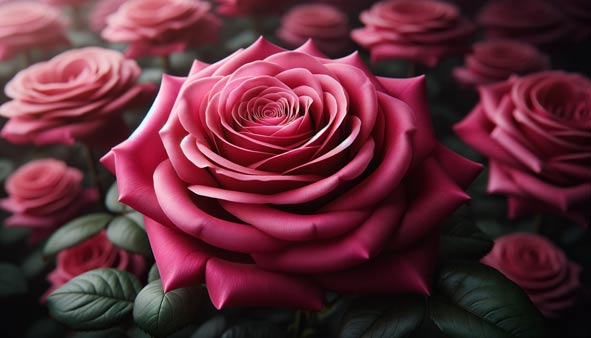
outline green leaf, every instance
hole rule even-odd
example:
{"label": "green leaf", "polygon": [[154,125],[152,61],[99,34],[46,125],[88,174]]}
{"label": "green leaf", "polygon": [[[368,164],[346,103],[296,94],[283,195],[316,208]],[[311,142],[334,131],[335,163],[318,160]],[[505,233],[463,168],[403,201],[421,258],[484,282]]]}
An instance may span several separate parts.
{"label": "green leaf", "polygon": [[78,244],[91,237],[99,233],[109,222],[112,218],[111,215],[104,213],[95,213],[82,216],[71,221],[66,224],[53,233],[46,243],[44,249],[44,254],[47,256],[56,254],[60,251]]}
{"label": "green leaf", "polygon": [[145,231],[144,216],[144,215],[140,213],[135,211],[130,211],[132,212],[128,212],[125,216],[129,218],[134,221],[137,225]]}
{"label": "green leaf", "polygon": [[228,324],[227,320],[222,316],[217,316],[210,319],[203,324],[192,334],[190,338],[219,338],[222,334],[226,328]]}
{"label": "green leaf", "polygon": [[110,242],[119,247],[131,252],[148,256],[151,255],[151,250],[148,238],[146,233],[138,224],[128,217],[122,216],[118,216],[111,221],[107,229],[106,234]]}
{"label": "green leaf", "polygon": [[459,259],[473,259],[477,260],[485,256],[491,250],[494,243],[471,221],[468,218],[460,216],[451,217],[442,224],[442,232],[439,250],[439,257],[444,260]]}
{"label": "green leaf", "polygon": [[252,323],[246,323],[239,325],[233,327],[224,332],[221,338],[270,338],[287,337],[286,333],[282,332],[275,324],[269,323],[264,323],[254,322]]}
{"label": "green leaf", "polygon": [[38,247],[28,256],[21,262],[21,267],[24,273],[27,278],[32,278],[39,275],[50,265],[48,261],[44,259],[43,252],[43,247]]}
{"label": "green leaf", "polygon": [[90,271],[76,277],[51,293],[47,299],[47,304],[51,317],[77,330],[100,330],[110,328],[116,325],[131,314],[135,297],[141,288],[141,284],[135,276],[127,272],[109,268],[103,268]]}
{"label": "green leaf", "polygon": [[30,228],[20,227],[8,227],[4,225],[0,227],[0,246],[16,245],[23,240],[23,243],[30,233]]}
{"label": "green leaf", "polygon": [[405,296],[361,299],[353,302],[346,313],[343,322],[339,335],[340,338],[396,338],[407,337],[419,327],[425,315],[425,303],[422,297],[414,295],[403,295]]}
{"label": "green leaf", "polygon": [[471,338],[476,337],[499,338],[517,338],[524,337],[539,338],[546,337],[544,319],[521,289],[494,269],[476,262],[458,262],[446,264],[438,276],[435,295],[429,299],[430,316],[439,328],[450,338]]}
{"label": "green leaf", "polygon": [[115,213],[123,213],[132,209],[128,206],[124,204],[119,202],[119,196],[117,184],[118,183],[114,182],[109,189],[106,194],[105,199],[105,204],[108,210]]}
{"label": "green leaf", "polygon": [[177,289],[165,293],[160,280],[155,280],[144,287],[137,296],[135,300],[133,314],[135,323],[143,330],[155,337],[165,337],[184,327],[194,321],[198,320],[198,315],[201,308],[201,301],[204,294],[204,290],[201,286],[197,286]]}
{"label": "green leaf", "polygon": [[148,283],[160,279],[160,275],[158,269],[157,264],[154,263],[150,269],[148,275]]}
{"label": "green leaf", "polygon": [[69,338],[128,338],[126,332],[120,327],[109,328],[109,329],[93,331],[81,331],[77,332]]}
{"label": "green leaf", "polygon": [[4,297],[25,294],[27,291],[27,283],[26,278],[22,270],[18,267],[12,264],[6,263],[0,263],[0,297]]}

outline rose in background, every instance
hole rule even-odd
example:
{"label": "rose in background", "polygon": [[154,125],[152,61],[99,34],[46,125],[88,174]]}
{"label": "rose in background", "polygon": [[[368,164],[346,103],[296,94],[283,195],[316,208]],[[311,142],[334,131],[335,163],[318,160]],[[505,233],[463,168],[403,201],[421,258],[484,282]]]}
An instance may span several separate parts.
{"label": "rose in background", "polygon": [[535,45],[544,46],[563,41],[567,36],[569,27],[560,11],[555,8],[548,1],[530,0],[512,1],[514,0],[490,0],[480,11],[477,18],[477,22],[480,26],[484,27],[487,38],[501,38],[518,39]]}
{"label": "rose in background", "polygon": [[0,60],[6,60],[21,52],[29,53],[28,51],[36,48],[45,49],[50,49],[69,44],[69,40],[66,33],[66,22],[60,15],[59,10],[50,6],[41,3],[30,1],[15,1],[0,4]]}
{"label": "rose in background", "polygon": [[116,247],[109,241],[104,231],[70,248],[61,251],[57,256],[55,269],[48,274],[47,278],[51,285],[42,297],[43,301],[52,292],[73,278],[83,273],[94,269],[103,268],[115,268],[123,271],[127,271],[140,278],[146,273],[146,263],[144,258],[140,255],[131,253]]}
{"label": "rose in background", "polygon": [[348,19],[345,13],[333,6],[325,4],[303,4],[291,8],[283,17],[281,21],[281,25],[276,34],[280,39],[292,47],[296,47],[301,45],[306,42],[309,38],[313,39],[314,43],[320,50],[328,55],[333,56],[341,55],[351,47],[351,42],[349,39],[349,34]]}
{"label": "rose in background", "polygon": [[549,58],[532,45],[516,40],[485,40],[485,41],[474,44],[472,53],[466,55],[464,65],[453,70],[453,74],[456,80],[461,84],[465,86],[470,87],[498,82],[506,80],[513,74],[520,75],[541,71],[549,68]]}
{"label": "rose in background", "polygon": [[128,58],[135,58],[148,55],[161,56],[184,50],[188,47],[217,41],[217,37],[221,22],[210,11],[211,4],[207,2],[198,0],[130,0],[121,5],[115,13],[107,18],[107,25],[101,34],[104,39],[111,42],[121,42],[130,44],[125,53]]}
{"label": "rose in background", "polygon": [[0,115],[9,119],[0,133],[2,137],[14,143],[55,144],[72,144],[77,141],[104,148],[113,145],[129,134],[121,116],[123,112],[144,99],[154,91],[153,85],[149,84],[140,85],[136,83],[141,71],[135,60],[127,60],[120,52],[96,47],[70,50],[56,56],[50,60],[33,65],[19,72],[5,87],[5,93],[11,100],[0,106]]}
{"label": "rose in background", "polygon": [[333,6],[338,8],[348,14],[358,16],[359,12],[370,7],[374,3],[378,0],[309,0],[306,2],[315,3],[325,3]]}
{"label": "rose in background", "polygon": [[215,0],[218,4],[216,10],[220,15],[227,16],[245,16],[252,15],[259,16],[257,15],[273,12],[280,12],[281,9],[296,1],[293,0]]}
{"label": "rose in background", "polygon": [[469,51],[470,39],[475,30],[474,25],[460,15],[459,9],[452,4],[441,1],[431,0],[392,0],[378,2],[368,10],[361,13],[359,18],[366,27],[355,29],[351,32],[352,39],[364,48],[370,51],[372,63],[387,59],[405,59],[429,66],[435,66],[443,57],[462,54]]}
{"label": "rose in background", "polygon": [[483,263],[495,268],[522,288],[528,295],[531,300],[544,315],[549,318],[558,318],[570,307],[576,303],[581,287],[579,278],[581,267],[568,259],[564,252],[547,239],[539,235],[531,233],[513,233],[496,239],[492,251],[482,259]]}
{"label": "rose in background", "polygon": [[462,140],[489,158],[488,192],[508,195],[508,213],[511,218],[536,211],[554,211],[587,228],[591,219],[591,170],[591,80],[578,74],[555,71],[546,71],[522,77],[513,77],[506,81],[493,85],[480,87],[481,101],[466,118],[455,126],[455,131]]}
{"label": "rose in background", "polygon": [[580,43],[589,42],[591,39],[591,2],[586,0],[551,0],[558,10],[561,10],[565,14],[567,23],[571,28],[568,35],[573,42]]}
{"label": "rose in background", "polygon": [[229,306],[280,306],[320,310],[324,300],[324,291],[366,293],[429,292],[440,222],[469,198],[463,190],[480,171],[480,167],[445,148],[434,139],[423,78],[392,79],[373,76],[357,54],[335,60],[327,59],[310,43],[290,52],[260,39],[250,47],[211,65],[196,61],[187,78],[164,77],[158,97],[143,123],[131,138],[115,148],[101,160],[117,177],[120,200],[145,215],[146,226],[165,291],[205,282],[212,302],[218,308]]}
{"label": "rose in background", "polygon": [[98,0],[91,9],[89,13],[88,22],[89,27],[96,33],[100,33],[106,28],[107,24],[107,17],[116,12],[122,4],[129,0]]}
{"label": "rose in background", "polygon": [[55,159],[41,159],[26,163],[9,176],[5,183],[5,189],[8,194],[7,198],[0,200],[0,207],[13,214],[3,222],[7,226],[27,227],[32,230],[30,241],[35,243],[47,237],[57,228],[78,215],[98,199],[98,192],[94,189],[86,189],[82,188],[83,174],[80,170],[68,166],[62,161]]}

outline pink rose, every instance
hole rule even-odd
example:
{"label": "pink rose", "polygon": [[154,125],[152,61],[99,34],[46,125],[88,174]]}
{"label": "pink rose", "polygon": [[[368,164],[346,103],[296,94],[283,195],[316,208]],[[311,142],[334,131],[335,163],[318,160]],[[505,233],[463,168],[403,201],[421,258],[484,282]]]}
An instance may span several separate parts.
{"label": "pink rose", "polygon": [[534,0],[522,0],[518,1],[510,0],[491,0],[479,12],[477,20],[478,24],[484,27],[488,38],[506,38],[519,39],[535,45],[546,45],[557,42],[565,37],[569,29],[565,22],[562,14],[546,1]]}
{"label": "pink rose", "polygon": [[326,3],[338,8],[345,13],[357,16],[359,12],[369,7],[378,0],[309,0],[306,2],[313,3]]}
{"label": "pink rose", "polygon": [[187,78],[164,77],[158,97],[143,123],[131,138],[116,147],[101,160],[117,176],[120,200],[147,216],[146,226],[165,289],[169,290],[205,282],[215,307],[250,305],[299,307],[318,310],[322,307],[324,291],[375,293],[413,292],[428,294],[438,235],[438,223],[469,198],[462,190],[479,173],[480,167],[445,148],[434,139],[427,103],[423,77],[408,79],[387,79],[373,76],[357,54],[335,60],[325,58],[310,42],[291,52],[260,39],[253,45],[211,65],[196,61]]}
{"label": "pink rose", "polygon": [[360,18],[365,27],[353,30],[350,35],[354,41],[370,51],[372,63],[387,59],[406,59],[429,66],[435,66],[441,58],[451,55],[462,54],[469,50],[470,37],[474,33],[475,27],[460,15],[458,8],[451,4],[442,1],[428,0],[393,0],[378,2],[368,10],[361,13]]}
{"label": "pink rose", "polygon": [[480,87],[481,101],[465,119],[455,126],[456,133],[468,144],[489,158],[490,167],[488,192],[507,195],[510,218],[536,210],[556,212],[586,227],[591,219],[591,170],[591,81],[580,75],[554,71],[546,71],[522,77],[513,77],[502,83]]}
{"label": "pink rose", "polygon": [[580,289],[579,275],[581,270],[579,265],[569,260],[561,249],[542,236],[531,233],[513,233],[496,239],[495,244],[491,252],[481,262],[498,270],[524,290],[532,301],[545,316],[551,318],[560,316],[561,312],[576,303]]}
{"label": "pink rose", "polygon": [[130,58],[135,58],[148,55],[167,55],[171,53],[185,50],[187,47],[216,41],[218,31],[221,25],[221,21],[210,12],[210,3],[197,0],[130,0],[120,6],[116,12],[107,18],[107,26],[102,32],[102,37],[108,41],[130,43],[125,55]]}
{"label": "pink rose", "polygon": [[502,81],[507,79],[513,74],[522,75],[539,71],[544,70],[549,68],[549,60],[547,56],[543,54],[535,47],[526,43],[515,40],[486,40],[474,45],[472,53],[466,56],[464,66],[455,68],[453,74],[457,81],[465,86],[477,86]]}
{"label": "pink rose", "polygon": [[0,106],[0,115],[9,118],[0,134],[4,138],[14,143],[33,143],[41,145],[54,143],[71,144],[77,141],[105,146],[111,145],[128,135],[121,116],[124,110],[135,104],[143,95],[153,90],[151,85],[137,85],[136,81],[141,71],[135,61],[125,59],[121,53],[97,47],[91,47],[66,51],[48,61],[33,65],[19,72],[5,87],[5,94],[13,100]]}
{"label": "pink rose", "polygon": [[32,1],[16,1],[0,4],[0,61],[6,60],[23,51],[35,48],[49,49],[61,45],[69,45],[69,40],[66,33],[66,23],[56,8]]}
{"label": "pink rose", "polygon": [[0,200],[0,207],[14,214],[3,222],[8,226],[16,226],[32,228],[31,241],[36,242],[45,238],[54,230],[79,214],[85,208],[97,200],[98,195],[95,189],[86,189],[82,188],[83,173],[78,169],[67,166],[64,162],[54,159],[43,159],[29,162],[18,169],[8,177],[5,183],[5,187],[8,197]]}
{"label": "pink rose", "polygon": [[99,0],[92,8],[90,12],[88,20],[90,28],[95,32],[99,33],[106,28],[107,24],[107,18],[112,14],[116,12],[122,4],[129,0]]}
{"label": "pink rose", "polygon": [[295,1],[293,0],[215,0],[218,4],[216,11],[220,14],[226,16],[236,16],[259,15],[263,13],[276,12],[280,11],[285,6]]}
{"label": "pink rose", "polygon": [[109,241],[104,231],[98,234],[77,245],[62,251],[57,255],[56,266],[54,270],[48,274],[48,280],[51,284],[49,289],[45,293],[41,299],[45,299],[52,292],[73,278],[85,272],[100,268],[115,268],[120,270],[127,271],[141,278],[146,270],[146,266],[145,259],[140,255],[131,253],[116,247]]}
{"label": "pink rose", "polygon": [[299,46],[306,42],[309,38],[313,39],[316,46],[323,52],[329,55],[337,55],[342,53],[350,46],[348,22],[347,15],[335,7],[323,4],[305,4],[294,7],[282,18],[281,25],[277,32],[277,36],[286,43],[292,46]]}

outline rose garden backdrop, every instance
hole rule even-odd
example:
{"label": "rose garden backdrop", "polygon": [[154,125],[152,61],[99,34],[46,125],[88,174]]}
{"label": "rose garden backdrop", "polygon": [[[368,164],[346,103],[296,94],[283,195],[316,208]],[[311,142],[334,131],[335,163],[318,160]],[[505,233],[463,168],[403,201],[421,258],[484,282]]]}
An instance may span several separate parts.
{"label": "rose garden backdrop", "polygon": [[0,301],[2,337],[589,337],[591,244],[589,232],[591,214],[591,3],[585,0],[462,1],[414,0],[327,0],[323,1],[257,0],[0,0],[0,78],[2,83],[0,147]]}

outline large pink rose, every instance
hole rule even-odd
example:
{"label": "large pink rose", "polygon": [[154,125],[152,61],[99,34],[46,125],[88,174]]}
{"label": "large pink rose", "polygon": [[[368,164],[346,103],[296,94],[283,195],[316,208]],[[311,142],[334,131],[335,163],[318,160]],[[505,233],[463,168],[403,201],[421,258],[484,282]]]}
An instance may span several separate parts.
{"label": "large pink rose", "polygon": [[23,51],[35,48],[49,49],[57,46],[70,44],[66,32],[66,24],[64,19],[60,15],[58,10],[50,6],[31,1],[16,1],[0,4],[0,61],[8,59]]}
{"label": "large pink rose", "polygon": [[463,85],[468,86],[475,86],[498,82],[508,79],[512,74],[521,75],[537,72],[549,68],[549,60],[547,56],[543,54],[535,47],[526,43],[515,40],[486,40],[474,45],[472,53],[466,56],[464,66],[455,68],[453,74],[457,81]]}
{"label": "large pink rose", "polygon": [[210,11],[211,4],[207,2],[198,0],[130,0],[120,6],[116,12],[107,18],[107,26],[102,32],[102,37],[108,41],[130,43],[129,47],[124,54],[128,57],[133,58],[149,55],[167,55],[173,52],[183,51],[190,46],[216,41],[221,22]]}
{"label": "large pink rose", "polygon": [[226,16],[237,16],[258,15],[271,12],[278,12],[285,6],[295,1],[293,0],[215,0],[218,4],[216,11],[220,14]]}
{"label": "large pink rose", "polygon": [[114,246],[108,239],[104,231],[98,234],[77,245],[62,251],[57,255],[56,266],[54,270],[48,274],[48,280],[51,284],[49,289],[44,294],[43,299],[47,297],[50,293],[64,284],[73,278],[85,272],[100,268],[114,268],[132,273],[141,278],[146,270],[146,263],[144,258],[140,255],[134,254]]}
{"label": "large pink rose", "polygon": [[287,12],[282,19],[281,26],[277,32],[277,36],[286,43],[294,47],[302,45],[309,38],[313,39],[314,43],[321,51],[330,55],[343,54],[351,44],[349,37],[348,19],[346,15],[337,8],[333,6],[324,4],[305,4],[294,7]]}
{"label": "large pink rose", "polygon": [[469,198],[462,190],[479,173],[480,167],[445,148],[434,139],[422,77],[410,79],[390,79],[372,76],[357,54],[337,60],[327,59],[310,43],[291,52],[260,39],[251,46],[211,65],[196,61],[187,78],[165,77],[158,97],[143,123],[130,139],[119,145],[103,158],[103,163],[116,173],[121,201],[146,215],[146,226],[165,289],[169,290],[205,282],[215,307],[248,305],[298,307],[318,310],[322,307],[324,291],[375,293],[413,292],[428,294],[438,234],[438,223]]}
{"label": "large pink rose", "polygon": [[86,189],[82,187],[83,174],[80,170],[67,166],[64,162],[53,159],[43,159],[29,162],[18,169],[8,177],[5,183],[5,187],[8,197],[0,201],[0,207],[14,214],[3,222],[8,226],[16,226],[32,228],[31,241],[36,242],[46,237],[58,227],[79,214],[85,208],[97,200],[98,195],[95,189]]}
{"label": "large pink rose", "polygon": [[435,66],[441,58],[451,55],[462,54],[469,50],[470,38],[476,28],[460,15],[458,8],[449,3],[433,0],[391,0],[377,3],[368,10],[361,13],[360,18],[365,27],[353,30],[351,36],[355,42],[370,51],[372,62],[376,62],[386,59],[406,59],[430,66]]}
{"label": "large pink rose", "polygon": [[128,135],[121,116],[124,110],[137,103],[144,95],[153,91],[153,85],[137,85],[136,81],[141,71],[135,61],[125,59],[121,53],[97,47],[68,50],[48,61],[33,65],[19,72],[5,87],[5,93],[12,100],[0,106],[0,115],[9,118],[0,134],[4,138],[14,143],[33,143],[41,145],[55,143],[72,144],[76,141],[105,146],[112,145]]}
{"label": "large pink rose", "polygon": [[489,158],[490,167],[488,192],[508,195],[509,216],[513,217],[533,211],[554,211],[586,227],[591,219],[591,146],[591,81],[581,75],[554,71],[546,71],[522,77],[514,77],[498,84],[480,87],[481,101],[465,119],[455,126],[456,133],[467,143]]}
{"label": "large pink rose", "polygon": [[490,0],[479,12],[477,20],[478,24],[484,27],[488,38],[506,38],[519,39],[537,45],[546,45],[554,43],[566,37],[569,27],[566,23],[562,14],[547,1],[533,0],[522,0],[518,1],[510,0]]}
{"label": "large pink rose", "polygon": [[513,233],[496,239],[492,251],[482,259],[483,263],[493,267],[498,270],[522,288],[528,295],[531,300],[546,317],[559,317],[566,309],[575,304],[581,290],[579,278],[581,267],[568,259],[562,250],[542,236],[530,233]]}

